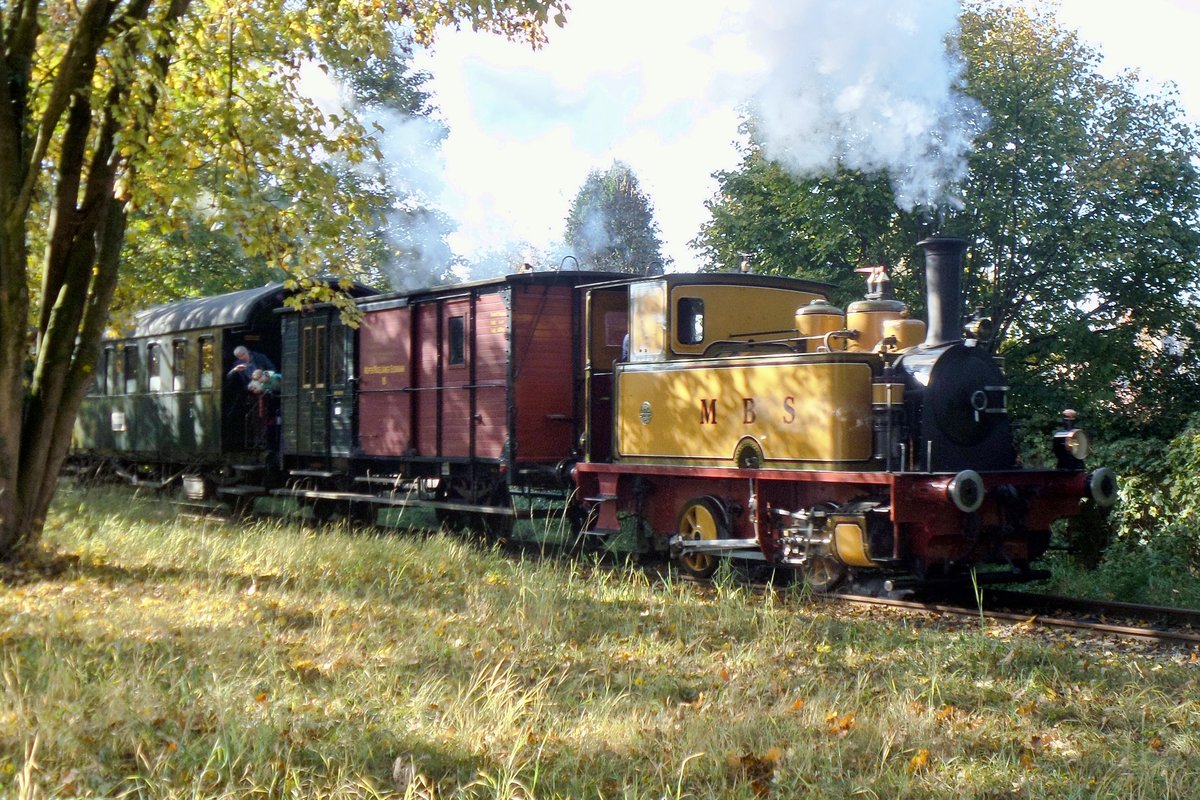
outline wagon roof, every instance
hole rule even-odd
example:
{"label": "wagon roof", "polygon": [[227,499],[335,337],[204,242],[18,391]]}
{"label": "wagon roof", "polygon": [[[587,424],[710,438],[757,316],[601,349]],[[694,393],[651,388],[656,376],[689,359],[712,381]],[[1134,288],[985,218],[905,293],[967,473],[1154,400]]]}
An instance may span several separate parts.
{"label": "wagon roof", "polygon": [[416,289],[402,290],[367,298],[360,305],[379,303],[383,306],[401,305],[482,288],[494,287],[499,288],[509,285],[536,284],[556,284],[573,286],[624,279],[631,280],[637,277],[613,272],[564,270],[560,271],[537,271],[518,273]]}
{"label": "wagon roof", "polygon": [[132,336],[153,336],[198,329],[234,326],[247,323],[257,314],[270,311],[281,304],[285,295],[282,283],[272,283],[263,287],[239,291],[216,296],[174,302],[149,308],[135,314]]}

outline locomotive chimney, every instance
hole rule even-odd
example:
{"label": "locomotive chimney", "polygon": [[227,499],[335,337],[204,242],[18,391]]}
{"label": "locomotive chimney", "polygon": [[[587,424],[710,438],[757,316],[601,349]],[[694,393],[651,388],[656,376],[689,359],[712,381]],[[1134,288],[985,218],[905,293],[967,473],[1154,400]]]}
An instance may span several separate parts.
{"label": "locomotive chimney", "polygon": [[933,347],[960,340],[962,336],[961,327],[961,280],[967,243],[964,239],[935,237],[923,240],[917,244],[925,250],[928,332],[922,347]]}

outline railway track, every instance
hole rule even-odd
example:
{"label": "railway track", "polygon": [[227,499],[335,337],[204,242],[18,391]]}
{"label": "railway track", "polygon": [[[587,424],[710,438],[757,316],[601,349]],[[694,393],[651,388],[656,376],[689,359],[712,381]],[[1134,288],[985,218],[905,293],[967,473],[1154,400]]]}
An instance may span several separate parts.
{"label": "railway track", "polygon": [[949,615],[988,619],[996,621],[1068,629],[1166,644],[1200,646],[1200,611],[1107,601],[1095,601],[1002,590],[989,591],[983,595],[983,605],[914,601],[848,594],[830,594],[821,596],[828,601]]}

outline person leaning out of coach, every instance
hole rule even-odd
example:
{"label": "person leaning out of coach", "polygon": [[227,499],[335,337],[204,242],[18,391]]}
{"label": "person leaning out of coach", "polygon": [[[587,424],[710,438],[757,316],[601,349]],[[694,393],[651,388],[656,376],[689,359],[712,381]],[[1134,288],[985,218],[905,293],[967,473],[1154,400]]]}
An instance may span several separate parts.
{"label": "person leaning out of coach", "polygon": [[260,370],[274,372],[275,366],[269,357],[264,354],[253,351],[242,345],[238,345],[233,351],[235,362],[233,367],[227,374],[228,379],[237,379],[242,388],[247,387],[254,372]]}

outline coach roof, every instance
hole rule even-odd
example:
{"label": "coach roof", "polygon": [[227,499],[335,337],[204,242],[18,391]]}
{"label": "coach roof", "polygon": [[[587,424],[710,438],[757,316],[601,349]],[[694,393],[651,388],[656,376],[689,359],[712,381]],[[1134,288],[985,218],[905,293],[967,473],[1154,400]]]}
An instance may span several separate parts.
{"label": "coach roof", "polygon": [[283,303],[285,292],[282,283],[273,283],[263,287],[239,291],[216,296],[180,301],[149,308],[135,314],[132,336],[153,336],[198,329],[235,326],[245,324],[258,314],[269,312]]}

